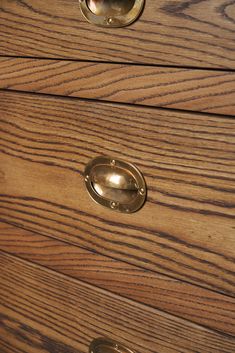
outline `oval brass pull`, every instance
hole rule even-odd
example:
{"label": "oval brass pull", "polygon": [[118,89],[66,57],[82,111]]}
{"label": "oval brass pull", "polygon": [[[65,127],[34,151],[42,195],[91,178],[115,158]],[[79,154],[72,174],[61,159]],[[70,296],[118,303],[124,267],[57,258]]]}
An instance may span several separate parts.
{"label": "oval brass pull", "polygon": [[146,185],[143,177],[139,170],[134,165],[121,160],[117,160],[107,157],[98,157],[89,162],[85,169],[85,182],[88,191],[93,200],[102,205],[117,211],[128,213],[134,212],[140,209],[144,203],[146,198]]}
{"label": "oval brass pull", "polygon": [[141,13],[144,5],[145,0],[79,0],[82,13],[89,22],[94,24],[98,26],[107,27],[123,27],[128,25],[135,21]]}
{"label": "oval brass pull", "polygon": [[100,338],[93,340],[90,346],[89,353],[136,353],[113,340],[108,339],[104,338]]}

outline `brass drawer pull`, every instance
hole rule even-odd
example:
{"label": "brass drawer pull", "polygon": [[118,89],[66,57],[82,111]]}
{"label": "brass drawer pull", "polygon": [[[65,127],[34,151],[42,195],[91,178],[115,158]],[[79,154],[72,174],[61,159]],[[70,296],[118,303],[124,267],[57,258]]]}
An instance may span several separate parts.
{"label": "brass drawer pull", "polygon": [[112,340],[104,338],[100,338],[93,340],[90,346],[89,353],[135,353],[135,352]]}
{"label": "brass drawer pull", "polygon": [[129,25],[137,19],[141,13],[144,6],[144,0],[79,0],[82,13],[89,22],[94,24],[98,26],[107,27],[123,27]]}
{"label": "brass drawer pull", "polygon": [[144,203],[146,198],[146,185],[143,177],[139,170],[132,164],[123,161],[101,156],[94,159],[89,162],[85,169],[85,182],[88,191],[93,200],[102,205],[117,211],[128,213],[132,213],[140,209]]}

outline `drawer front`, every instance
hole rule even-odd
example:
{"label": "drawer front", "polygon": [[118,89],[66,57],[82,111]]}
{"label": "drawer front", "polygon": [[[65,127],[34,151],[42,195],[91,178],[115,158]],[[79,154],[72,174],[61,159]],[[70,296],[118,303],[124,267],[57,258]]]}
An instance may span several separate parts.
{"label": "drawer front", "polygon": [[111,292],[174,315],[211,329],[235,336],[235,297],[227,296],[223,294],[207,289],[155,272],[151,271],[87,250],[69,243],[4,223],[0,223],[0,250],[1,250],[26,260],[40,265],[66,275],[107,290]]}
{"label": "drawer front", "polygon": [[217,0],[189,1],[147,0],[144,10],[139,20],[130,26],[123,28],[101,28],[88,23],[81,14],[78,0],[61,1],[57,0],[32,0],[24,2],[15,0],[1,0],[0,9],[1,34],[0,45],[0,55],[6,55],[40,57],[66,58],[105,61],[128,62],[184,66],[227,68],[235,69],[234,12],[235,5],[233,1]]}
{"label": "drawer front", "polygon": [[63,60],[34,59],[2,57],[0,61],[0,88],[15,90],[85,98],[152,106],[231,115],[235,115],[235,72],[229,71],[160,67],[137,65],[85,62],[79,62]]}
{"label": "drawer front", "polygon": [[78,281],[73,280],[49,270],[23,261],[6,254],[0,252],[0,298],[4,299],[0,304],[0,342],[1,352],[8,353],[16,352],[35,353],[59,352],[74,353],[87,353],[91,341],[101,336],[111,338],[125,345],[137,353],[192,353],[196,352],[211,353],[231,353],[235,347],[235,342],[234,338],[217,333],[152,309],[140,304],[135,303]]}
{"label": "drawer front", "polygon": [[[206,115],[182,113],[139,107],[98,103],[79,100],[0,92],[1,133],[1,215],[3,220],[34,230],[123,261],[223,292],[234,293],[234,180],[234,120]],[[143,173],[147,182],[148,194],[147,202],[139,212],[130,215],[117,213],[96,204],[90,199],[84,184],[84,168],[89,161],[99,155],[110,155],[114,158],[121,158],[136,165]]]}

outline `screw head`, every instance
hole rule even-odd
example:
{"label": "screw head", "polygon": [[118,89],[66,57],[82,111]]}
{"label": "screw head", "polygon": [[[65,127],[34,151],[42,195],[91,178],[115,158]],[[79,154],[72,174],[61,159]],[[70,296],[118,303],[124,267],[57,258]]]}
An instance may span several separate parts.
{"label": "screw head", "polygon": [[116,202],[112,201],[110,204],[110,207],[113,209],[117,208],[118,204]]}
{"label": "screw head", "polygon": [[106,21],[105,19],[107,25],[112,25],[110,24],[114,23],[114,19],[111,17],[107,18],[106,17]]}
{"label": "screw head", "polygon": [[115,160],[111,160],[110,164],[112,165],[110,166],[115,166],[116,162]]}
{"label": "screw head", "polygon": [[88,182],[89,180],[89,175],[86,175],[85,180],[85,182]]}
{"label": "screw head", "polygon": [[145,194],[145,189],[143,188],[142,187],[139,191],[140,194],[143,195]]}

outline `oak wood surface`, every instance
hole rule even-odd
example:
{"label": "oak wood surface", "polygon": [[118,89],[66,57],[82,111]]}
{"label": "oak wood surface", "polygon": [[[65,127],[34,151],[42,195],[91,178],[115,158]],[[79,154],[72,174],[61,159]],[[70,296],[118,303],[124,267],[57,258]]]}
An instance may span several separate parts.
{"label": "oak wood surface", "polygon": [[208,327],[225,333],[235,335],[235,299],[212,291],[147,270],[104,256],[52,238],[35,233],[4,223],[0,223],[0,249],[24,259],[41,265],[120,295],[137,301]]}
{"label": "oak wood surface", "polygon": [[[235,246],[234,231],[235,224],[234,211],[235,195],[234,197],[235,151],[234,146],[235,120],[209,115],[192,114],[131,106],[97,103],[75,99],[67,99],[1,91],[0,96],[1,136],[1,214],[2,220],[69,242],[101,254],[209,288],[234,295]],[[83,173],[85,165],[97,155],[110,155],[115,158],[121,158],[134,163],[144,174],[148,188],[147,204],[138,212],[130,215],[117,213],[96,204],[90,198],[84,186]]]}
{"label": "oak wood surface", "polygon": [[87,353],[90,342],[95,338],[105,336],[116,340],[133,349],[138,353],[193,353],[197,352],[210,353],[231,353],[235,348],[235,337],[221,334],[165,313],[131,301],[105,291],[38,266],[18,259],[10,255],[0,252],[0,316],[1,320],[0,331],[0,344],[7,352],[42,353],[46,352]]}
{"label": "oak wood surface", "polygon": [[18,58],[11,58],[0,58],[0,88],[78,97],[137,104],[206,112],[231,115],[235,115],[235,72],[169,68],[146,66],[81,62],[54,60],[45,60]]}
{"label": "oak wood surface", "polygon": [[128,62],[185,66],[225,68],[235,69],[235,0],[195,0],[191,1],[181,0],[170,1],[166,0],[148,0],[142,15],[140,19],[130,26],[120,29],[102,28],[89,24],[83,17],[80,11],[78,0],[0,0],[0,55],[6,55],[40,57],[67,58],[105,61]]}

